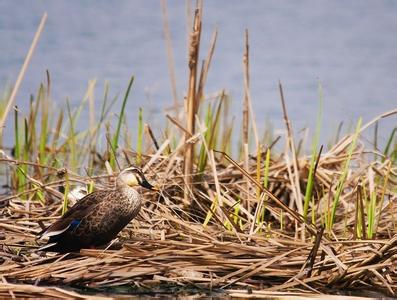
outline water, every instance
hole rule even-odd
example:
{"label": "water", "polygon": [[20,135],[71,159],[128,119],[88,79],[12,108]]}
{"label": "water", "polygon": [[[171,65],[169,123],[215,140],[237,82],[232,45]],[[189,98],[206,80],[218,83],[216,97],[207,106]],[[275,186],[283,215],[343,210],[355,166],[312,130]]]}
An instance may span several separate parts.
{"label": "water", "polygon": [[[261,129],[268,119],[278,128],[283,128],[281,107],[277,88],[278,80],[282,81],[290,117],[296,132],[305,126],[314,127],[318,99],[317,82],[321,81],[324,88],[324,117],[323,136],[330,137],[341,120],[354,125],[360,115],[364,118],[364,122],[383,112],[397,107],[396,95],[397,77],[397,3],[393,1],[319,1],[315,0],[295,1],[241,1],[220,0],[204,2],[202,57],[206,54],[212,30],[218,26],[219,37],[205,92],[209,93],[225,88],[232,94],[235,115],[240,119],[243,85],[242,59],[244,30],[248,27],[250,35],[251,94],[258,124]],[[89,79],[96,78],[98,83],[95,93],[99,101],[103,93],[104,80],[110,81],[111,94],[124,93],[131,75],[136,77],[128,109],[129,126],[135,126],[138,107],[143,107],[147,118],[151,119],[155,128],[163,125],[163,110],[172,104],[171,86],[168,73],[160,4],[156,1],[104,1],[86,2],[65,0],[55,1],[0,1],[0,88],[15,81],[42,14],[48,11],[48,20],[17,97],[17,104],[26,111],[30,93],[36,93],[40,82],[45,81],[45,70],[50,69],[54,100],[63,106],[67,96],[75,106],[80,102],[86,90]],[[184,1],[167,1],[176,67],[178,93],[180,98],[186,90],[187,67],[186,42],[186,9]],[[383,141],[397,122],[395,117],[381,123],[380,130]],[[8,132],[12,124],[11,117],[6,124]]]}

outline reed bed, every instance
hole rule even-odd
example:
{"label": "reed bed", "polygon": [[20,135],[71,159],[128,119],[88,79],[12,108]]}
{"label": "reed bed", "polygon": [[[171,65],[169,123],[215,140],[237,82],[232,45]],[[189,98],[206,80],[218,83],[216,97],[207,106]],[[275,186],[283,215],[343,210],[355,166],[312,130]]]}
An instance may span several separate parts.
{"label": "reed bed", "polygon": [[[1,237],[2,242],[0,270],[3,278],[8,281],[34,284],[69,285],[94,288],[131,285],[145,288],[163,283],[174,285],[190,285],[204,289],[221,289],[227,291],[231,289],[323,293],[337,289],[377,289],[394,296],[397,288],[396,256],[397,252],[395,184],[391,175],[384,191],[379,190],[377,196],[386,195],[386,200],[377,204],[376,217],[383,213],[376,225],[376,238],[368,239],[363,235],[368,234],[368,211],[364,207],[362,219],[357,217],[357,186],[370,184],[372,179],[368,168],[373,168],[373,172],[383,178],[397,171],[387,163],[367,165],[362,159],[364,149],[358,144],[351,162],[357,164],[356,172],[349,172],[332,229],[321,231],[314,235],[291,215],[282,207],[270,200],[266,201],[266,212],[263,221],[258,222],[258,209],[249,210],[237,200],[240,194],[249,195],[253,209],[259,206],[264,197],[257,197],[257,189],[253,186],[250,191],[245,190],[245,175],[233,164],[214,159],[216,174],[209,170],[202,175],[201,181],[194,180],[194,188],[191,192],[192,203],[188,206],[184,204],[184,189],[183,156],[174,152],[167,155],[144,155],[148,177],[161,189],[159,193],[145,193],[146,202],[138,219],[133,221],[122,233],[118,241],[108,249],[96,250],[84,250],[78,255],[46,255],[35,251],[36,235],[41,229],[38,223],[48,224],[60,214],[63,200],[62,193],[51,193],[64,184],[64,179],[46,182],[33,181],[45,191],[46,204],[33,199],[24,200],[13,195],[2,198]],[[346,159],[348,147],[346,138],[318,160],[316,176],[319,192],[333,185],[333,174],[340,172]],[[268,175],[269,188],[283,204],[293,194],[289,179],[288,169],[282,155],[272,162]],[[326,194],[314,206],[317,229],[323,226],[322,215],[330,214]],[[113,177],[107,176],[94,178],[74,176],[70,173],[68,180],[84,183],[94,180],[98,186],[106,184]],[[302,157],[298,161],[302,173],[309,168],[310,159]],[[218,192],[223,204],[213,205]],[[256,169],[256,157],[251,157],[252,167]],[[43,169],[40,174],[44,179],[49,170]],[[370,199],[363,199],[368,208]]]}
{"label": "reed bed", "polygon": [[[202,8],[199,4],[195,12],[189,54],[189,82],[185,110],[176,103],[161,134],[156,134],[140,109],[138,119],[131,129],[126,108],[134,77],[129,82],[117,117],[109,114],[117,99],[110,100],[109,89],[106,84],[100,112],[95,111],[93,91],[96,81],[90,81],[86,96],[78,107],[71,107],[69,102],[59,111],[50,96],[50,75],[31,101],[27,114],[14,107],[15,140],[12,150],[2,147],[0,160],[7,187],[0,199],[0,277],[0,296],[83,297],[88,290],[106,296],[106,291],[150,292],[160,287],[187,288],[208,292],[225,293],[238,297],[273,295],[284,293],[315,295],[352,292],[377,291],[394,297],[397,292],[397,145],[394,129],[384,149],[370,147],[361,134],[382,119],[396,114],[397,110],[388,112],[363,125],[359,119],[355,130],[337,138],[327,149],[319,145],[322,93],[319,87],[319,113],[310,151],[306,150],[307,139],[294,135],[281,82],[279,88],[286,129],[283,135],[276,136],[268,129],[260,139],[253,112],[249,89],[249,47],[248,30],[245,34],[243,118],[241,139],[235,137],[237,130],[229,113],[230,99],[224,90],[208,96],[203,92],[216,42],[216,30],[201,70],[198,65]],[[118,170],[129,163],[142,167],[149,181],[159,190],[144,192],[145,202],[138,218],[132,221],[112,244],[104,249],[85,249],[80,252],[63,255],[39,252],[37,234],[77,201],[76,188],[87,192],[112,186]],[[89,106],[90,126],[85,130],[79,130],[80,114]]]}

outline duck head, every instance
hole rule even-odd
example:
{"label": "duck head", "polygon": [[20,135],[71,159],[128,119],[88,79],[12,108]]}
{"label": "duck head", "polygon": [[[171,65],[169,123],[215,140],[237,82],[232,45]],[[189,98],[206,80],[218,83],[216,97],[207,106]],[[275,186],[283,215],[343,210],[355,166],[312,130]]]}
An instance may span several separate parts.
{"label": "duck head", "polygon": [[125,186],[132,187],[141,186],[148,189],[153,190],[154,188],[146,179],[143,173],[139,168],[133,167],[128,167],[120,172],[116,180],[116,186],[119,187]]}

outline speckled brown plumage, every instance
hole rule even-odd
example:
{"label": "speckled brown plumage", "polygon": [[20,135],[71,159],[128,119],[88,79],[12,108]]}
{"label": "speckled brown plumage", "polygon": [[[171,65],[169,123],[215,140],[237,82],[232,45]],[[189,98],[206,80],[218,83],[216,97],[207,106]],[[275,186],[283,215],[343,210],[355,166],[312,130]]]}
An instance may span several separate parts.
{"label": "speckled brown plumage", "polygon": [[41,250],[59,252],[63,253],[77,251],[83,248],[90,248],[104,245],[110,242],[139,212],[141,204],[141,195],[134,187],[139,185],[151,189],[152,187],[146,180],[140,170],[134,167],[130,167],[122,171],[117,178],[115,189],[109,190],[97,191],[90,194],[81,199],[59,219],[45,230],[40,237],[49,237],[48,243],[39,249]]}

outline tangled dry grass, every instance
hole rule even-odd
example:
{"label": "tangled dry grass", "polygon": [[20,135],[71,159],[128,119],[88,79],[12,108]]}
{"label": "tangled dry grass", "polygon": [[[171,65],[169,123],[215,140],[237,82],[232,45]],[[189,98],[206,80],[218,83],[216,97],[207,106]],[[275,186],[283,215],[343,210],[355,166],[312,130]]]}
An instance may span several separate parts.
{"label": "tangled dry grass", "polygon": [[[40,183],[46,194],[46,205],[33,200],[23,200],[15,195],[1,198],[1,257],[0,272],[3,280],[0,291],[1,296],[32,294],[70,298],[69,292],[54,288],[46,289],[39,285],[66,286],[97,289],[121,286],[134,287],[140,291],[164,284],[172,286],[189,286],[209,291],[238,292],[242,295],[250,291],[263,292],[325,293],[337,290],[377,290],[389,295],[395,295],[397,291],[397,226],[395,218],[397,214],[396,167],[387,162],[367,162],[362,144],[358,144],[354,152],[352,163],[355,167],[349,171],[333,229],[323,229],[323,215],[329,212],[327,201],[335,186],[335,175],[341,172],[349,142],[348,136],[319,159],[316,175],[316,195],[321,195],[312,207],[316,224],[304,224],[302,220],[289,213],[288,206],[294,211],[294,183],[288,171],[289,167],[283,154],[272,159],[269,175],[269,189],[280,202],[278,204],[268,197],[264,222],[258,222],[258,206],[264,199],[264,193],[259,193],[254,181],[257,159],[253,156],[247,173],[234,161],[226,161],[222,155],[213,156],[213,152],[209,153],[211,163],[204,174],[195,175],[194,187],[190,192],[191,203],[185,203],[183,188],[185,180],[181,155],[177,151],[165,156],[158,152],[147,156],[144,165],[148,178],[160,188],[160,192],[145,194],[146,201],[138,219],[125,228],[117,241],[107,249],[83,250],[79,254],[53,255],[35,251],[36,235],[41,229],[39,223],[48,224],[60,214],[63,195],[56,189],[64,184],[63,179]],[[376,226],[376,234],[371,240],[357,237],[359,219],[356,212],[358,185],[369,186],[372,181],[389,177],[383,189],[377,189],[377,216],[381,215]],[[94,179],[98,186],[112,183],[113,176],[83,177],[69,173],[69,179],[82,184]],[[301,157],[298,162],[301,175],[308,169],[309,158]],[[367,232],[367,211],[363,210],[363,233]],[[17,283],[34,285],[14,290]],[[15,163],[9,160],[10,167]]]}

